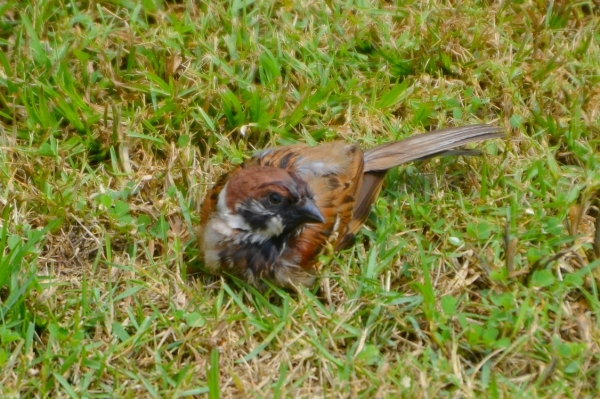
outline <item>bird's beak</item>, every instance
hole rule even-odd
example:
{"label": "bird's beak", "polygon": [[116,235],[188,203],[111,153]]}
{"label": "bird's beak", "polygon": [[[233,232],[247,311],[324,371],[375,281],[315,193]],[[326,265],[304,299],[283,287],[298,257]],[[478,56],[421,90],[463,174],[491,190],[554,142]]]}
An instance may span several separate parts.
{"label": "bird's beak", "polygon": [[298,215],[301,222],[308,223],[324,223],[325,219],[320,211],[312,199],[306,199],[303,205],[298,208]]}

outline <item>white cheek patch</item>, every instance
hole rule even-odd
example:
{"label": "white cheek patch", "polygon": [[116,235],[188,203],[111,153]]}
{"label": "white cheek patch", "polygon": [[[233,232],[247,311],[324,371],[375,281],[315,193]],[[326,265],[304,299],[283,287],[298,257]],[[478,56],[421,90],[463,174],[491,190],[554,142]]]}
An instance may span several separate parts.
{"label": "white cheek patch", "polygon": [[[243,208],[255,214],[265,215],[270,216],[267,222],[265,227],[261,229],[255,229],[253,233],[269,238],[280,234],[284,231],[283,221],[281,217],[267,210],[259,201],[253,200],[248,204],[244,205]],[[243,207],[238,205],[237,209],[239,210]]]}
{"label": "white cheek patch", "polygon": [[[234,230],[240,230],[246,232],[238,239],[245,240],[249,240],[254,243],[261,243],[275,236],[279,235],[283,232],[284,228],[283,220],[279,215],[275,215],[265,209],[263,205],[257,201],[251,201],[249,205],[249,210],[255,213],[266,214],[271,215],[264,229],[252,230],[252,228],[240,214],[235,214],[230,211],[226,204],[227,188],[226,184],[219,194],[217,204],[217,209],[219,218],[213,222],[212,226],[216,231],[224,236],[228,236],[232,234]],[[238,203],[236,211],[241,207]]]}
{"label": "white cheek patch", "polygon": [[266,236],[270,236],[270,237],[279,235],[283,232],[284,228],[283,222],[281,217],[277,215],[273,215],[269,220],[266,228],[259,231]]}
{"label": "white cheek patch", "polygon": [[250,226],[246,222],[241,215],[233,214],[231,212],[227,207],[226,202],[227,190],[227,186],[226,184],[219,194],[218,198],[217,207],[218,213],[220,217],[230,229],[235,230],[233,229],[248,231],[250,230]]}
{"label": "white cheek patch", "polygon": [[257,229],[249,232],[244,235],[244,239],[248,240],[253,243],[262,243],[274,237],[279,235],[283,232],[284,228],[283,222],[282,218],[278,215],[274,215],[269,218],[265,228],[261,229]]}
{"label": "white cheek patch", "polygon": [[253,241],[259,241],[261,242],[272,237],[280,235],[284,231],[284,226],[282,218],[278,215],[274,214],[266,209],[260,202],[256,201],[252,201],[249,206],[250,211],[256,214],[268,215],[270,216],[264,228],[255,230],[253,234],[258,237],[253,237]]}

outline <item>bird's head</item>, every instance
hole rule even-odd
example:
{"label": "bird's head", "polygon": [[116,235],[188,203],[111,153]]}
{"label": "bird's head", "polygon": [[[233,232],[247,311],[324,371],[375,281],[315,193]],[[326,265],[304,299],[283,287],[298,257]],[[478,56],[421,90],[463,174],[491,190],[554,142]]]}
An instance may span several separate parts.
{"label": "bird's head", "polygon": [[220,216],[227,224],[229,228],[245,232],[252,241],[257,243],[295,231],[306,223],[323,223],[325,219],[315,203],[313,195],[307,183],[295,174],[280,168],[265,166],[252,166],[238,170],[233,174],[219,195],[217,207]]}

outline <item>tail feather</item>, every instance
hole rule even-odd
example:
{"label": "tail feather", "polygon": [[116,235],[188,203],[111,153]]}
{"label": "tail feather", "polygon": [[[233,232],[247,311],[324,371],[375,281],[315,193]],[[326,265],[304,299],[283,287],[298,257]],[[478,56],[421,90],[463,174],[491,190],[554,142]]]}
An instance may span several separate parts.
{"label": "tail feather", "polygon": [[362,184],[355,204],[353,218],[347,227],[345,232],[337,243],[336,248],[341,249],[351,243],[353,238],[368,217],[373,203],[381,190],[387,170],[408,162],[422,160],[436,156],[449,155],[481,155],[478,150],[455,150],[454,148],[473,142],[502,137],[501,129],[488,125],[473,125],[462,127],[450,128],[412,136],[407,139],[382,145],[365,151],[364,156],[364,175]]}
{"label": "tail feather", "polygon": [[[389,143],[364,151],[364,168],[365,172],[386,170],[391,168],[408,162],[426,159],[435,156],[446,155],[447,151],[452,149],[469,143],[488,139],[501,137],[500,128],[482,124],[469,126],[450,128],[412,136],[404,140]],[[452,152],[447,155],[453,155]]]}

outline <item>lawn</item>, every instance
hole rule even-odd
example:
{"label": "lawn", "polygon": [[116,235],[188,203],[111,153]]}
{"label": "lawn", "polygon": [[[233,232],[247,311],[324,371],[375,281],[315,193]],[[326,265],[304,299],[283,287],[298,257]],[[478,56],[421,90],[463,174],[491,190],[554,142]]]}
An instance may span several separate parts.
{"label": "lawn", "polygon": [[[487,0],[369,1],[159,1],[6,1],[0,3],[0,396],[4,398],[176,398],[180,397],[303,398],[592,398],[600,396],[600,10],[598,1]],[[392,170],[370,217],[350,250],[322,254],[320,278],[313,290],[259,292],[241,282],[187,271],[201,268],[194,236],[203,196],[217,177],[261,148],[298,142],[315,143],[340,139],[368,147],[438,128],[486,122],[504,128],[507,137],[475,145],[483,157],[443,157]]]}

